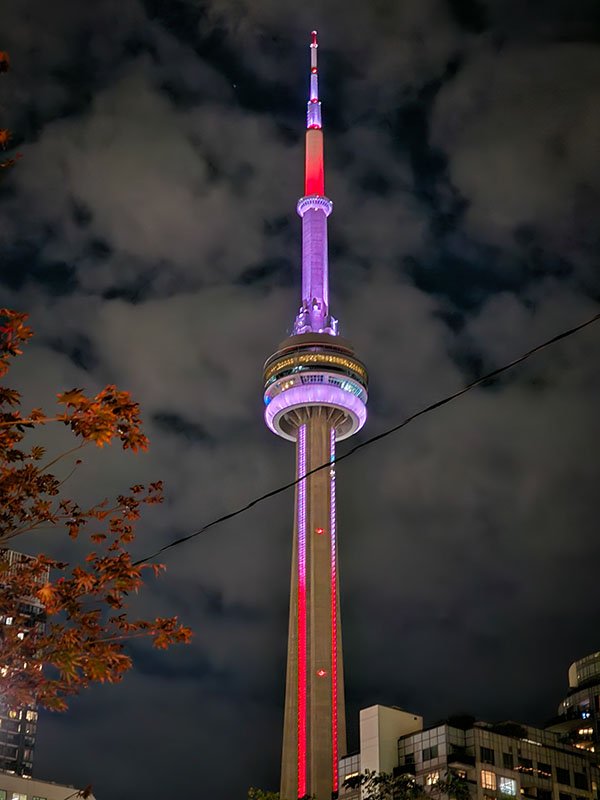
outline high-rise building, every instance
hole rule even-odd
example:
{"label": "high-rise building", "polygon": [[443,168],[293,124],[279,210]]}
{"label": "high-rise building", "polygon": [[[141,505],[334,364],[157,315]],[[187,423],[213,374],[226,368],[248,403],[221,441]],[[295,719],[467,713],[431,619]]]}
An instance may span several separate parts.
{"label": "high-rise building", "polygon": [[338,796],[338,757],[345,752],[346,739],[337,546],[335,453],[337,442],[355,434],[366,420],[367,372],[348,341],[338,336],[338,325],[330,311],[327,239],[327,219],[332,211],[332,202],[325,195],[321,105],[318,92],[317,35],[313,32],[310,47],[310,91],[307,110],[304,195],[298,202],[297,211],[302,220],[302,298],[291,336],[282,342],[264,366],[265,422],[274,433],[296,443],[296,487],[281,781],[281,800],[292,800],[313,795],[322,800]]}
{"label": "high-rise building", "polygon": [[[464,779],[472,800],[597,800],[600,775],[593,754],[562,742],[556,733],[513,722],[486,723],[467,716],[455,717],[423,730],[421,718],[398,709],[375,706],[360,711],[360,752],[343,757],[340,762],[340,782],[369,770],[373,772],[412,776],[416,786],[436,800],[447,797],[435,786],[452,774]],[[360,789],[342,789],[343,800],[359,800]]]}
{"label": "high-rise building", "polygon": [[595,753],[600,759],[600,652],[596,652],[571,663],[568,673],[569,690],[566,698],[562,700],[558,708],[558,715],[549,721],[546,727],[559,735],[562,741],[568,742],[581,749],[586,749]]}
{"label": "high-rise building", "polygon": [[[18,775],[28,776],[32,774],[33,757],[37,728],[38,715],[35,706],[15,708],[2,701],[0,696],[0,770],[5,770]],[[7,626],[18,629],[18,636],[25,636],[33,630],[42,628],[45,624],[45,613],[42,605],[36,597],[23,597],[17,606],[10,609],[0,609],[0,627]],[[12,550],[0,549],[0,558],[5,564],[4,575],[9,575],[18,569],[20,565],[31,557]],[[49,577],[49,573],[40,577],[40,583],[46,582]]]}

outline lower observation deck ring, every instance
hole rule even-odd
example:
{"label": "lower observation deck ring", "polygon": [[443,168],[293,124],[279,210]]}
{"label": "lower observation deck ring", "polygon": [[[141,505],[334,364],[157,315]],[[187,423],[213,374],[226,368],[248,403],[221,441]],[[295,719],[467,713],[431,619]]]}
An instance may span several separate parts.
{"label": "lower observation deck ring", "polygon": [[336,438],[340,441],[351,436],[363,427],[366,420],[366,406],[364,401],[355,395],[336,386],[315,384],[299,386],[288,389],[278,394],[270,401],[265,410],[265,422],[272,432],[291,441],[296,441],[296,433],[294,428],[290,423],[286,424],[286,417],[292,411],[310,407],[326,407],[338,410],[344,414],[343,422],[336,426]]}

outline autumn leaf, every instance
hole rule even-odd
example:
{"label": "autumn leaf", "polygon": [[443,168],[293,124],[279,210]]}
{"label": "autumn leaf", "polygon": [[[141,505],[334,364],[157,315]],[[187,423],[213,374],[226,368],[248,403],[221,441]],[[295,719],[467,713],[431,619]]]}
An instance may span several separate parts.
{"label": "autumn leaf", "polygon": [[60,404],[71,405],[76,405],[86,400],[81,389],[73,389],[66,392],[61,393],[57,394],[57,399]]}
{"label": "autumn leaf", "polygon": [[42,605],[46,608],[47,612],[51,613],[51,611],[54,607],[55,601],[55,590],[51,584],[47,583],[39,589],[38,588],[37,595],[38,599],[41,601]]}
{"label": "autumn leaf", "polygon": [[0,387],[0,406],[3,405],[13,406],[18,404],[21,396],[20,393],[15,390],[9,389],[5,387]]}

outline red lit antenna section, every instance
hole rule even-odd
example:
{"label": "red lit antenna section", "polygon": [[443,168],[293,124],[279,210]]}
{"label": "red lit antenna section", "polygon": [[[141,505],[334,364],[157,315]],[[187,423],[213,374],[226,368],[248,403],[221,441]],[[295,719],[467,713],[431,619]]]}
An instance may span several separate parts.
{"label": "red lit antenna section", "polygon": [[310,90],[307,111],[306,155],[305,172],[305,196],[317,195],[324,196],[324,178],[323,145],[321,110],[318,88],[318,70],[317,53],[318,47],[317,32],[312,30],[310,49],[311,55]]}

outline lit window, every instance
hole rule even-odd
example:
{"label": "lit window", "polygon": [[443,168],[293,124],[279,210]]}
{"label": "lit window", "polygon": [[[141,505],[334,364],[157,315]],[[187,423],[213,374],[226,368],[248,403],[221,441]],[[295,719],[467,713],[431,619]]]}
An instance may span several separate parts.
{"label": "lit window", "polygon": [[18,714],[20,713],[15,710],[10,710],[8,715],[10,719],[18,719],[20,715]]}
{"label": "lit window", "polygon": [[496,789],[496,775],[493,771],[481,770],[481,784],[484,789]]}
{"label": "lit window", "polygon": [[27,800],[27,795],[25,794],[20,793],[16,792],[12,792],[11,796],[11,800]]}
{"label": "lit window", "polygon": [[517,792],[516,791],[517,787],[516,780],[506,777],[499,776],[499,787],[501,794],[510,796],[515,797]]}
{"label": "lit window", "polygon": [[36,721],[38,717],[38,716],[37,712],[31,710],[27,710],[26,715],[27,722],[28,721]]}
{"label": "lit window", "polygon": [[425,786],[434,786],[438,783],[440,779],[440,775],[439,771],[435,771],[427,774],[425,778]]}
{"label": "lit window", "polygon": [[1,790],[0,788],[0,800],[7,800],[7,795],[5,790]]}
{"label": "lit window", "polygon": [[5,620],[6,625],[12,625],[13,621],[13,617],[9,616],[7,616]]}

